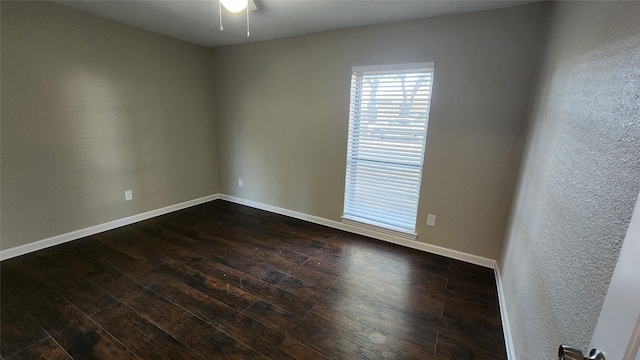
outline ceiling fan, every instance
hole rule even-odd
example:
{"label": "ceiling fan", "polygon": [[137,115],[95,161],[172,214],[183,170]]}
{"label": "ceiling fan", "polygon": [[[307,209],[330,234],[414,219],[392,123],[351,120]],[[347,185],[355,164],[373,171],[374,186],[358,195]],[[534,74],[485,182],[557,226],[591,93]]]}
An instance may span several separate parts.
{"label": "ceiling fan", "polygon": [[222,31],[224,30],[223,26],[222,17],[222,6],[230,12],[235,14],[240,12],[246,9],[247,31],[247,37],[250,37],[249,12],[252,11],[257,10],[257,6],[253,0],[218,0],[219,4],[219,19],[220,23],[219,30]]}

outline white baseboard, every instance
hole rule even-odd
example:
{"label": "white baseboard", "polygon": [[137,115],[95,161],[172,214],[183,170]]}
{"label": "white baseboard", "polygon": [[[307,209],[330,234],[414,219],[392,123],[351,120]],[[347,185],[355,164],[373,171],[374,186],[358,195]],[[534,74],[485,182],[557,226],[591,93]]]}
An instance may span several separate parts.
{"label": "white baseboard", "polygon": [[490,268],[495,268],[496,261],[495,260],[450,249],[413,240],[403,238],[389,234],[344,223],[337,221],[282,208],[253,201],[237,197],[221,194],[220,199],[279,214],[303,220],[345,231],[362,235],[423,251]]}
{"label": "white baseboard", "polygon": [[515,351],[513,343],[507,309],[503,286],[500,269],[496,261],[494,269],[496,280],[500,310],[502,324],[507,355],[507,360],[516,360]]}
{"label": "white baseboard", "polygon": [[63,234],[16,247],[0,251],[0,260],[4,260],[95,234],[131,224],[217,199],[222,199],[239,204],[307,221],[341,230],[366,236],[404,246],[490,268],[495,268],[495,260],[405,238],[324,218],[278,207],[240,198],[222,194],[211,195],[177,204],[97,225]]}
{"label": "white baseboard", "polygon": [[221,198],[219,193],[211,195],[150,211],[120,219],[97,225],[67,233],[23,245],[0,251],[0,260],[5,260],[60,244],[124,226],[172,212],[190,207]]}

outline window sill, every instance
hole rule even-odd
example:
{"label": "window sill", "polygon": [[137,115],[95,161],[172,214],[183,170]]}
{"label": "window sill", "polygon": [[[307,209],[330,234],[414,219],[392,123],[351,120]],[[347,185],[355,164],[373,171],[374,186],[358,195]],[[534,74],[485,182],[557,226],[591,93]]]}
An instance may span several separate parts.
{"label": "window sill", "polygon": [[342,223],[353,226],[374,231],[382,233],[404,239],[411,240],[417,240],[417,233],[404,230],[404,229],[390,227],[387,225],[382,226],[370,221],[363,219],[355,218],[347,218],[343,216],[341,219]]}

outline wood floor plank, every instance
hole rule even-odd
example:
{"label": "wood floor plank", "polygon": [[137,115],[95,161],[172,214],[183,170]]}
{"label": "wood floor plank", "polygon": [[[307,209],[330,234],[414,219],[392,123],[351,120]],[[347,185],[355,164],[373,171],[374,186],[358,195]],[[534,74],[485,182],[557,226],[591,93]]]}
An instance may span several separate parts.
{"label": "wood floor plank", "polygon": [[202,359],[201,356],[153,324],[142,317],[122,303],[118,303],[93,315],[93,319],[101,325],[101,326],[119,339],[134,353],[142,359]]}
{"label": "wood floor plank", "polygon": [[440,334],[445,336],[450,339],[455,340],[461,343],[485,350],[486,352],[500,356],[504,355],[506,351],[503,334],[499,333],[490,332],[478,329],[458,321],[452,320],[443,316],[430,316],[425,319],[424,325]]}
{"label": "wood floor plank", "polygon": [[197,246],[204,255],[217,254],[226,250],[231,250],[240,252],[256,258],[264,258],[266,262],[275,261],[282,261],[297,265],[301,264],[309,257],[281,247],[272,241],[270,237],[263,234],[253,236],[249,238],[244,237],[235,232],[226,231],[224,237],[212,234],[208,229],[212,230],[221,226],[210,222],[206,222],[186,223],[191,219],[183,219],[181,223],[160,224],[159,228],[184,236],[199,240],[199,242],[189,246]]}
{"label": "wood floor plank", "polygon": [[382,352],[390,351],[381,345],[390,346],[407,358],[424,358],[433,354],[437,334],[435,330],[418,321],[414,318],[402,315],[402,309],[394,312],[383,310],[380,306],[363,301],[345,298],[341,296],[331,296],[319,301],[306,318],[310,321],[322,325],[327,321],[338,324],[348,328],[352,334],[363,333],[367,336],[361,336],[354,341],[364,344],[372,342],[383,348]]}
{"label": "wood floor plank", "polygon": [[376,288],[376,291],[371,291],[361,285],[357,285],[339,280],[329,291],[339,295],[343,298],[349,300],[349,303],[362,304],[375,309],[378,311],[383,311],[396,317],[400,317],[412,320],[421,319],[428,316],[441,314],[444,302],[440,298],[414,293],[404,293],[395,291],[395,289]]}
{"label": "wood floor plank", "polygon": [[28,347],[48,337],[48,334],[33,320],[29,314],[10,298],[10,290],[6,289],[1,289],[0,296],[0,302],[1,306],[0,313],[0,356],[4,357],[8,357],[15,354]]}
{"label": "wood floor plank", "polygon": [[114,303],[116,299],[106,292],[96,286],[86,279],[79,275],[71,274],[67,274],[47,281],[50,285],[86,314],[90,315]]}
{"label": "wood floor plank", "polygon": [[38,279],[46,283],[52,288],[65,297],[87,314],[91,314],[112,304],[116,301],[113,297],[93,284],[85,278],[70,269],[67,264],[59,260],[57,256],[42,253],[25,262],[23,269],[27,271],[23,271],[24,275],[34,279]]}
{"label": "wood floor plank", "polygon": [[245,272],[260,272],[263,274],[259,278],[263,280],[274,284],[278,282],[287,275],[292,275],[305,280],[321,283],[328,288],[336,279],[336,277],[297,266],[306,262],[308,257],[285,248],[279,248],[273,244],[273,242],[267,239],[260,240],[259,237],[252,237],[250,243],[243,243],[241,239],[228,240],[216,237],[212,238],[207,238],[223,245],[223,249],[217,250],[215,255],[208,255],[209,258]]}
{"label": "wood floor plank", "polygon": [[160,269],[170,276],[197,290],[210,296],[224,303],[237,310],[241,311],[245,309],[255,301],[258,300],[256,296],[240,288],[240,281],[235,281],[231,282],[211,276],[192,267],[175,262],[167,261]]}
{"label": "wood floor plank", "polygon": [[447,278],[446,290],[450,293],[468,297],[476,297],[482,301],[486,301],[494,303],[497,303],[497,290],[496,285],[490,286],[479,285],[471,283],[458,280],[454,278]]}
{"label": "wood floor plank", "polygon": [[[375,293],[371,294],[365,289],[354,284],[349,284],[339,281],[331,291],[351,299],[333,300],[333,303],[328,301],[326,296],[320,300],[312,312],[317,314],[324,309],[329,309],[328,313],[334,313],[333,306],[338,302],[337,311],[345,311],[349,315],[358,315],[363,323],[368,319],[380,320],[380,325],[386,328],[411,329],[419,330],[413,335],[420,337],[423,328],[445,334],[450,337],[470,343],[485,348],[490,352],[501,353],[505,352],[504,341],[501,331],[488,331],[479,329],[461,322],[452,320],[440,314],[440,310],[445,306],[438,297],[425,297],[420,294],[415,294],[411,297],[400,299],[389,296],[397,292],[377,288]],[[398,324],[398,319],[413,321],[414,325]],[[466,323],[475,323],[474,318],[463,318]],[[484,317],[484,315],[472,314]]]}
{"label": "wood floor plank", "polygon": [[173,241],[180,242],[174,235],[166,234],[155,230],[150,224],[143,228],[130,232],[129,236],[124,237],[100,239],[102,243],[139,261],[150,262],[169,259],[187,264],[192,264],[203,259],[201,255],[184,247],[172,244]]}
{"label": "wood floor plank", "polygon": [[313,306],[313,302],[307,300],[279,288],[278,287],[247,275],[241,271],[229,267],[225,265],[208,260],[205,260],[193,266],[197,269],[222,281],[227,281],[256,296],[278,305],[285,307],[291,312],[303,318]]}
{"label": "wood floor plank", "polygon": [[[382,252],[389,253],[402,253],[402,256],[411,261],[414,268],[419,268],[424,271],[431,272],[438,274],[444,274],[448,270],[451,260],[441,256],[417,251],[401,247],[397,245],[375,240],[362,236],[353,234],[297,219],[267,212],[262,210],[256,209],[241,205],[225,202],[219,202],[216,206],[221,209],[230,210],[241,213],[246,214],[258,219],[270,219],[270,221],[265,221],[263,226],[276,229],[280,231],[292,233],[301,237],[312,236],[320,241],[335,245],[342,250],[351,248],[350,244],[357,248],[362,246],[370,248],[374,248]],[[322,249],[325,253],[330,248],[326,247]],[[338,265],[335,261],[331,264]]]}
{"label": "wood floor plank", "polygon": [[204,341],[215,332],[215,329],[210,325],[150,290],[141,290],[122,299],[121,301],[144,318],[189,347],[194,348]]}
{"label": "wood floor plank", "polygon": [[333,323],[327,321],[320,325],[300,318],[293,314],[282,309],[260,300],[255,303],[244,312],[250,317],[266,323],[283,334],[301,343],[330,358],[363,359],[373,359],[380,358],[380,353],[373,351],[365,346],[355,343],[349,337],[352,335],[343,328],[337,326]]}
{"label": "wood floor plank", "polygon": [[465,263],[461,261],[451,261],[447,274],[448,277],[453,278],[459,281],[470,283],[474,284],[486,289],[495,289],[495,281],[493,269],[476,265]]}
{"label": "wood floor plank", "polygon": [[176,214],[178,215],[167,222],[157,223],[151,228],[145,230],[149,236],[155,239],[160,238],[169,243],[187,249],[204,257],[226,250],[228,246],[222,243],[214,241],[217,237],[210,235],[208,232],[196,227],[190,227],[182,222],[189,221],[190,217],[187,217],[183,214]]}
{"label": "wood floor plank", "polygon": [[340,276],[348,269],[352,262],[342,262],[331,259],[326,257],[321,259],[314,257],[309,257],[304,263],[299,266],[310,269],[336,278]]}
{"label": "wood floor plank", "polygon": [[120,359],[135,359],[136,357],[125,347],[80,310],[64,298],[59,298],[41,306],[30,312],[34,318],[65,350],[70,355],[75,359],[107,358]]}
{"label": "wood floor plank", "polygon": [[61,346],[50,337],[49,336],[18,353],[6,359],[8,360],[70,360],[72,359]]}
{"label": "wood floor plank", "polygon": [[158,283],[166,278],[166,274],[160,272],[157,268],[159,261],[153,261],[151,264],[143,261],[138,261],[131,257],[115,250],[90,237],[88,237],[77,244],[77,249],[99,261],[103,264],[116,269],[131,278],[146,286],[149,286]]}
{"label": "wood floor plank", "polygon": [[401,256],[405,259],[412,269],[425,273],[436,275],[447,275],[452,261],[458,261],[435,254],[421,252],[417,252],[409,248],[404,248],[398,245],[382,242],[377,242],[376,245],[379,246],[381,251],[386,252],[392,252]]}
{"label": "wood floor plank", "polygon": [[474,296],[460,292],[456,292],[445,289],[443,297],[445,301],[450,302],[456,306],[474,310],[496,318],[500,318],[500,308],[498,302],[494,299]]}
{"label": "wood floor plank", "polygon": [[392,262],[385,264],[374,262],[368,262],[356,261],[340,276],[344,280],[350,280],[355,283],[362,283],[363,278],[366,278],[377,283],[396,286],[415,292],[423,294],[443,294],[446,286],[446,277],[439,275],[435,275],[428,273],[409,267],[398,266]]}
{"label": "wood floor plank", "polygon": [[196,350],[200,354],[206,359],[234,360],[253,359],[268,359],[249,347],[220,331],[218,331],[201,344]]}
{"label": "wood floor plank", "polygon": [[304,255],[311,256],[324,247],[326,243],[314,240],[307,237],[300,237],[289,234],[276,231],[265,226],[268,222],[258,221],[251,217],[240,217],[233,214],[223,212],[218,214],[213,222],[208,218],[204,218],[211,224],[224,225],[210,228],[212,233],[223,238],[228,238],[231,240],[246,240],[251,239],[252,242],[264,242],[278,248],[287,249]]}
{"label": "wood floor plank", "polygon": [[250,257],[238,252],[228,252],[226,253],[220,253],[213,256],[209,257],[210,260],[242,272],[250,276],[271,284],[278,284],[286,275],[270,266],[266,266],[255,261],[255,257]]}
{"label": "wood floor plank", "polygon": [[437,340],[436,353],[445,357],[448,359],[465,360],[506,360],[506,356],[503,356],[490,353],[482,349],[459,342],[444,335],[439,335]]}
{"label": "wood floor plank", "polygon": [[327,289],[334,283],[337,278],[338,277],[329,275],[307,268],[299,266],[300,264],[293,263],[287,259],[285,259],[281,256],[271,256],[274,254],[262,253],[256,256],[252,256],[251,259],[254,263],[258,263],[262,267],[268,269],[276,269],[282,276],[280,280],[287,276],[292,276],[318,285]]}
{"label": "wood floor plank", "polygon": [[289,292],[314,303],[323,298],[327,295],[328,290],[310,283],[288,276],[279,283],[276,286],[288,292]]}
{"label": "wood floor plank", "polygon": [[444,282],[437,281],[427,278],[424,279],[425,286],[431,286],[431,289],[417,289],[413,286],[404,286],[400,284],[392,284],[380,281],[375,278],[375,274],[365,277],[351,274],[341,277],[331,288],[332,291],[355,295],[366,296],[372,293],[371,288],[377,289],[371,296],[385,302],[399,306],[420,311],[430,311],[436,308],[441,311],[443,301],[447,299],[442,295],[444,290],[440,289]]}
{"label": "wood floor plank", "polygon": [[271,359],[284,360],[328,360],[328,358],[322,355],[316,351],[290,338],[286,338],[280,346],[276,350],[271,356]]}
{"label": "wood floor plank", "polygon": [[28,311],[39,307],[62,296],[55,290],[47,284],[36,277],[29,271],[23,271],[21,267],[2,266],[0,278],[3,292],[10,292],[13,300],[23,308]]}
{"label": "wood floor plank", "polygon": [[73,271],[85,277],[94,284],[113,296],[117,298],[123,298],[145,287],[117,270],[103,264],[89,256],[75,249],[67,249],[67,250],[56,253],[56,257],[59,261],[63,262]]}
{"label": "wood floor plank", "polygon": [[98,358],[245,359],[425,359],[430,360],[507,359],[493,270],[242,205],[216,200],[15,258],[0,262],[0,359],[23,358]]}
{"label": "wood floor plank", "polygon": [[502,328],[501,319],[498,317],[491,316],[474,310],[459,306],[454,303],[449,302],[445,302],[443,309],[443,316],[456,321],[465,323],[478,329],[494,333],[499,333]]}
{"label": "wood floor plank", "polygon": [[329,311],[327,312],[320,311],[311,313],[305,318],[310,322],[326,328],[332,329],[332,333],[342,334],[341,336],[363,348],[376,353],[379,358],[425,359],[434,356],[436,333],[427,329],[420,336],[416,336],[416,334],[408,335],[404,333],[396,327],[387,328],[370,322],[358,321],[350,321],[344,318],[344,314],[336,314]]}
{"label": "wood floor plank", "polygon": [[267,356],[284,340],[285,336],[260,322],[249,317],[218,300],[187,285],[175,280],[168,280],[160,284],[155,285],[152,289],[181,307],[209,323],[218,329],[250,347],[260,353]]}

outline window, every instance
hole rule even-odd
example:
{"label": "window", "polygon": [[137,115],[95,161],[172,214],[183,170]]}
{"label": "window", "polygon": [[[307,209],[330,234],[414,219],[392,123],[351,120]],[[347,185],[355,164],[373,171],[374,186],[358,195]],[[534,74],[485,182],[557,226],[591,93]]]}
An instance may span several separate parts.
{"label": "window", "polygon": [[410,238],[414,238],[426,139],[428,118],[432,88],[434,63],[416,63],[410,64],[356,67],[352,68],[346,178],[343,221],[363,226],[372,226],[377,229]]}

